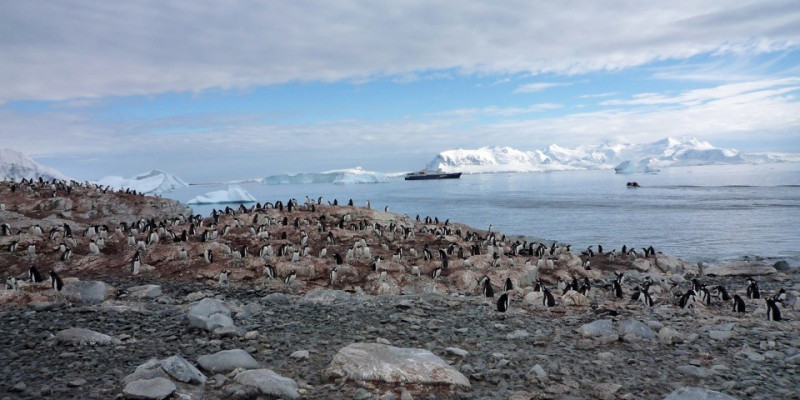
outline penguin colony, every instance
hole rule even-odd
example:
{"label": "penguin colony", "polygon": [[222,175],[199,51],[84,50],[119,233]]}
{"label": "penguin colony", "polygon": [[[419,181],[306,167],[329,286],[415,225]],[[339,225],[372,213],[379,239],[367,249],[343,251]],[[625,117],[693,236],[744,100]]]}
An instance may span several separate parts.
{"label": "penguin colony", "polygon": [[[548,308],[562,305],[556,296],[574,292],[597,301],[628,298],[646,308],[668,303],[681,308],[724,306],[736,314],[752,311],[737,292],[732,296],[723,285],[693,281],[688,289],[647,278],[635,285],[626,284],[622,273],[610,271],[608,266],[627,269],[630,262],[638,258],[655,258],[659,256],[652,246],[605,251],[602,245],[588,247],[578,255],[581,269],[611,272],[605,279],[571,277],[565,280],[559,272],[572,252],[570,244],[532,242],[507,237],[489,227],[485,232],[435,217],[398,218],[373,211],[370,207],[360,208],[350,200],[342,207],[337,199],[307,198],[303,204],[293,199],[215,210],[208,216],[184,214],[101,223],[72,222],[19,226],[0,220],[0,234],[6,244],[0,252],[2,262],[29,266],[26,276],[7,276],[6,287],[19,291],[19,282],[39,283],[44,281],[37,267],[49,272],[53,289],[59,292],[64,285],[61,276],[69,276],[73,265],[91,257],[108,257],[125,260],[109,272],[122,275],[157,274],[162,266],[179,266],[177,275],[191,278],[202,276],[219,285],[282,281],[285,290],[318,286],[349,290],[361,286],[380,293],[380,286],[389,281],[415,280],[430,285],[446,285],[453,270],[469,270],[480,277],[471,290],[494,304],[498,312],[508,312],[521,284],[534,286],[541,295],[541,305]],[[101,196],[118,196],[121,202],[146,202],[154,198],[128,190],[116,190],[87,183],[37,180],[0,183],[0,197],[10,210],[14,208],[14,200],[90,198]],[[781,321],[780,307],[786,300],[785,290],[764,299],[765,318],[771,321]],[[534,282],[520,282],[520,275],[498,276],[499,269],[520,269],[536,266],[542,277]],[[756,281],[749,277],[742,293],[748,301],[762,298]],[[495,276],[501,284],[495,288],[490,276]]]}

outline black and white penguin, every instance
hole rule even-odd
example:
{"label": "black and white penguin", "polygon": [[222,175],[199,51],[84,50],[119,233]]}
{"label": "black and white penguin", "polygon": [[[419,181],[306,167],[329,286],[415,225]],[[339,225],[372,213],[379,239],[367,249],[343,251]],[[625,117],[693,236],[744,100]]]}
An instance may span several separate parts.
{"label": "black and white penguin", "polygon": [[766,304],[766,308],[767,320],[772,321],[781,321],[781,315],[780,310],[776,303],[773,299],[767,298],[765,300]]}
{"label": "black and white penguin", "polygon": [[43,282],[44,280],[40,273],[36,268],[35,266],[31,266],[31,267],[28,272],[29,278],[31,283],[36,283]]}
{"label": "black and white penguin", "polygon": [[615,296],[615,297],[619,298],[623,298],[624,296],[619,280],[614,280],[612,283],[612,289]]}
{"label": "black and white penguin", "polygon": [[56,272],[51,270],[49,274],[50,274],[51,282],[51,286],[55,291],[60,292],[63,288],[64,284],[62,280],[58,275]]}
{"label": "black and white penguin", "polygon": [[760,297],[760,293],[757,282],[752,278],[747,278],[748,285],[747,288],[747,297],[750,299],[759,299]]}
{"label": "black and white penguin", "polygon": [[203,254],[205,261],[209,264],[213,263],[213,253],[211,249],[206,249]]}
{"label": "black and white penguin", "polygon": [[721,285],[718,285],[714,287],[714,293],[716,294],[717,298],[721,300],[726,302],[731,300],[731,298],[726,289]]}
{"label": "black and white penguin", "polygon": [[188,254],[185,248],[181,248],[180,250],[179,248],[179,260],[187,260],[188,258]]}
{"label": "black and white penguin", "polygon": [[497,302],[497,311],[501,312],[505,312],[508,310],[509,304],[509,297],[507,293],[503,293],[499,298]]}
{"label": "black and white penguin", "polygon": [[772,298],[773,301],[777,303],[778,302],[782,303],[786,298],[787,297],[786,292],[784,288],[781,288],[778,293],[775,294]]}
{"label": "black and white penguin", "polygon": [[694,303],[696,300],[696,292],[693,290],[689,290],[680,298],[679,302],[679,306],[682,308],[692,308],[694,307]]}
{"label": "black and white penguin", "polygon": [[649,292],[649,285],[644,285],[640,294],[639,298],[645,306],[650,307],[654,306],[654,302]]}
{"label": "black and white penguin", "polygon": [[485,298],[493,298],[494,296],[494,290],[491,284],[490,280],[488,276],[485,276],[481,278],[481,287],[483,294]]}
{"label": "black and white penguin", "polygon": [[433,280],[435,280],[441,276],[442,268],[438,266],[433,270],[433,271],[431,275]]}
{"label": "black and white penguin", "polygon": [[130,266],[131,270],[131,271],[134,275],[138,275],[140,270],[141,264],[141,254],[138,250],[136,252],[132,258]]}
{"label": "black and white penguin", "polygon": [[555,305],[555,301],[554,297],[550,291],[545,286],[544,288],[542,302],[545,307],[554,307]]}
{"label": "black and white penguin", "polygon": [[335,253],[334,256],[336,266],[337,265],[341,265],[343,264],[343,260],[340,254],[339,253]]}
{"label": "black and white penguin", "polygon": [[698,293],[700,298],[701,303],[707,306],[711,306],[711,295],[705,284],[702,284]]}
{"label": "black and white penguin", "polygon": [[510,277],[506,279],[503,287],[503,291],[506,292],[513,290],[513,284],[510,278]]}
{"label": "black and white penguin", "polygon": [[534,288],[534,292],[542,292],[544,286],[541,280],[539,279],[537,279]]}
{"label": "black and white penguin", "polygon": [[741,297],[737,294],[735,294],[733,298],[733,304],[734,302],[733,310],[734,312],[741,313],[745,313],[746,309],[745,303]]}
{"label": "black and white penguin", "polygon": [[224,285],[228,285],[229,281],[229,271],[227,270],[221,270],[218,278],[218,282],[220,286]]}
{"label": "black and white penguin", "polygon": [[337,268],[334,264],[334,266],[330,268],[329,277],[329,282],[331,286],[335,285],[337,277]]}
{"label": "black and white penguin", "polygon": [[290,285],[296,278],[296,270],[292,270],[284,279],[284,283],[287,285]]}
{"label": "black and white penguin", "polygon": [[583,284],[578,290],[579,293],[585,296],[587,296],[591,288],[591,285],[589,280],[588,277],[584,277],[584,282]]}
{"label": "black and white penguin", "polygon": [[268,263],[264,265],[264,276],[270,280],[275,279],[276,275],[276,268]]}

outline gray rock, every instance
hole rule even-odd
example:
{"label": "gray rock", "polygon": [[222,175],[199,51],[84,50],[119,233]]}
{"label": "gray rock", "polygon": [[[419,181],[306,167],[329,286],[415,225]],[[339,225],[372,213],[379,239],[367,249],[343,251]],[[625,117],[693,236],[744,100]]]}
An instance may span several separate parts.
{"label": "gray rock", "polygon": [[524,338],[529,336],[529,334],[527,331],[518,329],[513,332],[506,335],[506,339],[512,340]]}
{"label": "gray rock", "polygon": [[732,332],[730,331],[712,330],[710,331],[709,332],[709,337],[714,340],[727,340],[731,338],[732,336]]}
{"label": "gray rock", "polygon": [[157,285],[143,285],[130,287],[127,290],[130,296],[138,298],[148,298],[152,299],[161,296],[162,292],[161,286]]}
{"label": "gray rock", "polygon": [[676,330],[672,328],[668,327],[663,327],[658,333],[658,337],[661,342],[666,344],[670,344],[684,341],[682,335]]}
{"label": "gray rock", "polygon": [[770,266],[743,261],[737,261],[735,262],[726,263],[714,266],[706,267],[704,271],[705,275],[728,276],[743,276],[766,275],[776,274],[776,269]]}
{"label": "gray rock", "polygon": [[232,315],[230,309],[224,305],[222,301],[212,298],[206,298],[192,306],[189,312],[189,315],[201,316],[207,318],[220,313],[228,316]]}
{"label": "gray rock", "polygon": [[243,385],[257,387],[260,393],[264,395],[282,398],[296,399],[300,397],[298,391],[298,385],[293,379],[281,376],[269,369],[255,369],[238,373],[233,380]]}
{"label": "gray rock", "polygon": [[539,379],[547,379],[548,375],[541,365],[537,364],[531,369],[531,372],[535,374]]}
{"label": "gray rock", "polygon": [[100,303],[114,295],[116,290],[111,286],[99,281],[73,281],[64,285],[62,292],[66,298],[72,301],[81,302],[92,304]]}
{"label": "gray rock", "polygon": [[56,334],[56,338],[59,342],[68,343],[76,345],[107,345],[112,344],[112,340],[111,336],[94,331],[82,328],[77,328],[73,327],[60,331]]}
{"label": "gray rock", "polygon": [[719,392],[701,388],[691,387],[682,387],[670,393],[664,400],[738,400],[735,398]]}
{"label": "gray rock", "polygon": [[310,354],[308,350],[299,350],[290,354],[290,357],[296,359],[300,360],[304,360],[308,359]]}
{"label": "gray rock", "polygon": [[338,351],[329,365],[321,374],[325,380],[337,379],[342,377],[358,381],[381,381],[389,383],[418,384],[441,384],[459,386],[465,388],[471,388],[469,380],[462,374],[450,366],[440,358],[427,350],[410,348],[401,348],[374,343],[354,343]]}
{"label": "gray rock", "polygon": [[614,328],[612,320],[603,320],[598,320],[581,326],[578,331],[584,337],[590,338],[601,337],[605,337],[615,335],[617,335],[617,331]]}
{"label": "gray rock", "polygon": [[258,303],[249,303],[242,307],[241,311],[236,313],[236,319],[248,319],[260,314],[264,311],[265,307]]}
{"label": "gray rock", "polygon": [[212,373],[224,373],[229,372],[237,368],[248,369],[257,369],[261,368],[258,362],[248,353],[241,349],[235,349],[231,350],[225,350],[209,355],[200,356],[197,361],[201,368]]}
{"label": "gray rock", "polygon": [[126,398],[134,399],[155,400],[162,400],[172,395],[177,388],[173,382],[167,379],[161,378],[153,378],[155,379],[139,380],[128,383],[122,391]]}
{"label": "gray rock", "polygon": [[712,376],[716,374],[714,370],[699,367],[691,365],[683,365],[685,366],[680,366],[676,369],[682,373],[700,378],[706,378]]}
{"label": "gray rock", "polygon": [[181,382],[197,384],[205,384],[207,379],[206,376],[190,363],[179,355],[175,355],[161,361],[160,364],[161,368],[171,377]]}
{"label": "gray rock", "polygon": [[456,347],[448,347],[444,350],[447,352],[461,357],[465,357],[469,355],[469,351]]}
{"label": "gray rock", "polygon": [[158,378],[170,379],[170,377],[161,367],[161,362],[157,359],[153,358],[143,364],[138,366],[133,373],[127,375],[124,379],[125,384],[140,380],[148,380]]}
{"label": "gray rock", "polygon": [[792,268],[791,267],[788,263],[788,262],[782,260],[775,263],[773,266],[774,269],[780,272],[784,272],[788,271]]}
{"label": "gray rock", "polygon": [[315,289],[305,295],[300,301],[315,304],[331,304],[337,302],[347,302],[352,298],[352,294],[341,290]]}
{"label": "gray rock", "polygon": [[619,324],[619,335],[625,337],[630,337],[629,334],[637,338],[650,340],[656,337],[656,335],[650,327],[639,321],[633,319],[624,321]]}
{"label": "gray rock", "polygon": [[216,329],[234,327],[234,322],[230,316],[231,312],[221,301],[216,299],[206,298],[194,305],[189,311],[188,318],[190,326],[195,327],[209,331],[213,331]]}

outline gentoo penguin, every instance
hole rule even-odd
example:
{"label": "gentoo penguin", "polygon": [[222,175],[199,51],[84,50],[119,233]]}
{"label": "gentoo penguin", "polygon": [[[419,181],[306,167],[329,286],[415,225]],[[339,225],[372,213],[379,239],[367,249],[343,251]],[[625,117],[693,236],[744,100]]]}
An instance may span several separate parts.
{"label": "gentoo penguin", "polygon": [[284,279],[284,283],[287,285],[289,285],[295,280],[296,276],[296,270],[292,270]]}
{"label": "gentoo penguin", "polygon": [[264,265],[264,276],[268,278],[269,279],[275,279],[276,275],[276,268],[268,263]]}
{"label": "gentoo penguin", "polygon": [[721,300],[726,302],[731,300],[730,296],[726,290],[722,285],[718,285],[714,287],[714,293],[716,294],[717,298]]}
{"label": "gentoo penguin", "polygon": [[98,246],[93,238],[90,240],[89,247],[89,253],[92,254],[99,254],[100,251]]}
{"label": "gentoo penguin", "polygon": [[334,256],[336,266],[337,265],[341,265],[343,264],[343,260],[340,254],[339,253],[335,253]]}
{"label": "gentoo penguin", "polygon": [[70,263],[72,251],[69,247],[65,247],[63,251],[60,256],[60,261],[67,263]]}
{"label": "gentoo penguin", "polygon": [[432,275],[432,279],[436,280],[437,278],[441,276],[442,268],[439,266],[438,266],[433,270]]}
{"label": "gentoo penguin", "polygon": [[587,296],[591,288],[591,285],[589,280],[588,277],[584,277],[584,282],[583,284],[578,290],[579,293],[585,296]]}
{"label": "gentoo penguin", "polygon": [[737,294],[735,294],[733,298],[734,305],[733,310],[735,312],[741,313],[745,313],[745,303],[741,297]]}
{"label": "gentoo penguin", "polygon": [[615,296],[615,297],[619,298],[623,298],[624,296],[621,285],[620,284],[618,280],[614,280],[612,283],[612,289]]}
{"label": "gentoo penguin", "polygon": [[787,297],[786,292],[784,288],[781,288],[778,293],[775,294],[772,298],[773,301],[782,303],[786,298]]}
{"label": "gentoo penguin", "polygon": [[513,284],[510,278],[510,277],[506,279],[503,287],[503,291],[506,292],[513,290]]}
{"label": "gentoo penguin", "polygon": [[551,292],[545,286],[543,289],[543,293],[544,295],[542,299],[544,307],[554,307],[555,305],[555,300]]}
{"label": "gentoo penguin", "polygon": [[485,276],[481,278],[482,283],[482,287],[481,287],[483,294],[485,298],[493,298],[494,294],[494,290],[491,284],[490,280],[488,276]]}
{"label": "gentoo penguin", "polygon": [[508,310],[509,304],[509,298],[507,293],[503,293],[499,298],[497,302],[497,311],[501,312],[505,312]]}
{"label": "gentoo penguin", "polygon": [[227,270],[221,270],[220,274],[219,275],[218,282],[220,286],[229,284],[228,283],[229,271]]}
{"label": "gentoo penguin", "polygon": [[386,275],[387,275],[387,271],[385,268],[381,268],[380,270],[379,277],[379,281],[381,282],[385,281]]}
{"label": "gentoo penguin", "polygon": [[56,272],[51,270],[49,274],[50,274],[51,280],[51,286],[55,291],[60,292],[63,288],[64,285],[62,280],[58,275]]}
{"label": "gentoo penguin", "polygon": [[206,262],[209,264],[213,263],[213,253],[211,249],[206,249],[204,252],[203,256],[204,256]]}
{"label": "gentoo penguin", "polygon": [[337,268],[334,264],[333,268],[332,266],[329,273],[329,281],[331,286],[335,285],[337,277]]}
{"label": "gentoo penguin", "polygon": [[694,303],[696,299],[696,292],[693,290],[689,290],[680,298],[679,302],[679,306],[682,308],[693,308],[694,306],[693,302]]}
{"label": "gentoo penguin", "polygon": [[780,310],[776,303],[773,299],[767,298],[765,300],[766,304],[766,308],[767,320],[772,321],[781,321],[781,317]]}
{"label": "gentoo penguin", "polygon": [[181,260],[185,260],[188,258],[188,254],[185,248],[181,248],[180,250],[179,248],[179,259]]}
{"label": "gentoo penguin", "polygon": [[8,277],[5,282],[5,286],[6,290],[20,291],[19,290],[19,286],[16,278],[14,277]]}
{"label": "gentoo penguin", "polygon": [[707,306],[711,305],[711,295],[705,284],[702,284],[700,288],[699,295],[701,303]]}
{"label": "gentoo penguin", "polygon": [[750,299],[759,299],[760,297],[760,293],[757,282],[753,279],[751,278],[747,278],[748,285],[747,288],[747,297]]}
{"label": "gentoo penguin", "polygon": [[533,290],[535,291],[533,292],[542,292],[544,286],[540,279],[537,279]]}
{"label": "gentoo penguin", "polygon": [[29,277],[31,283],[38,283],[43,281],[43,278],[35,266],[31,266],[28,273]]}
{"label": "gentoo penguin", "polygon": [[138,275],[140,270],[141,264],[141,253],[137,250],[131,261],[131,271],[134,275]]}
{"label": "gentoo penguin", "polygon": [[654,305],[654,301],[649,293],[649,285],[645,285],[642,289],[641,293],[639,297],[645,306],[651,307]]}

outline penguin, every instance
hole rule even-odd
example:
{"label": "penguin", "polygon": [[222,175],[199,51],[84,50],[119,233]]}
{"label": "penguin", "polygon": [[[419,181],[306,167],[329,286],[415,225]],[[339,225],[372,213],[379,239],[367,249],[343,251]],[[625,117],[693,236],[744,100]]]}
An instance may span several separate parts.
{"label": "penguin", "polygon": [[714,287],[714,291],[716,294],[718,299],[719,299],[726,302],[731,300],[730,296],[726,290],[722,285],[718,285]]}
{"label": "penguin", "polygon": [[187,260],[188,256],[188,254],[185,248],[181,248],[180,250],[179,248],[179,259],[182,260]]}
{"label": "penguin", "polygon": [[555,300],[551,292],[545,287],[543,288],[544,292],[543,300],[543,305],[546,307],[554,307],[555,305]]}
{"label": "penguin", "polygon": [[284,279],[284,283],[288,286],[289,285],[295,280],[296,276],[296,270],[292,270]]}
{"label": "penguin", "polygon": [[206,262],[209,264],[213,263],[213,253],[211,249],[206,249],[203,256],[204,256]]}
{"label": "penguin", "polygon": [[58,275],[56,272],[51,270],[49,274],[50,274],[51,282],[51,286],[56,292],[60,292],[63,288],[64,284],[62,280]]}
{"label": "penguin", "polygon": [[228,270],[221,270],[220,274],[219,275],[218,282],[220,286],[224,285],[228,285],[229,281],[228,282],[229,272]]}
{"label": "penguin", "polygon": [[141,264],[141,255],[139,251],[137,251],[134,255],[131,261],[131,271],[134,275],[138,275],[140,270]]}
{"label": "penguin", "polygon": [[340,254],[339,253],[335,253],[334,256],[336,266],[337,265],[341,265],[343,264],[343,260]]}
{"label": "penguin", "polygon": [[747,278],[748,285],[747,288],[747,297],[750,299],[759,299],[760,297],[760,293],[757,282],[755,280],[751,278]]}
{"label": "penguin", "polygon": [[89,253],[92,254],[99,254],[100,252],[99,248],[94,239],[91,239],[89,245]]}
{"label": "penguin", "polygon": [[654,304],[654,302],[651,296],[648,291],[649,285],[645,285],[643,288],[639,297],[643,304],[648,307],[652,307]]}
{"label": "penguin", "polygon": [[769,298],[765,299],[767,310],[766,308],[767,320],[770,321],[780,321],[782,320],[779,308],[776,303],[773,299]]}
{"label": "penguin", "polygon": [[513,284],[510,278],[510,277],[506,279],[503,287],[503,291],[506,292],[513,290]]}
{"label": "penguin", "polygon": [[533,292],[542,292],[544,286],[540,279],[537,279],[533,290],[535,291]]}
{"label": "penguin", "polygon": [[28,272],[29,278],[31,283],[38,283],[43,281],[44,279],[36,268],[35,266],[31,266],[31,267]]}
{"label": "penguin", "polygon": [[702,284],[699,291],[700,299],[701,303],[707,306],[711,306],[711,295],[705,284]]}
{"label": "penguin", "polygon": [[696,292],[693,290],[689,290],[680,298],[679,302],[679,306],[682,308],[693,308],[694,306],[693,302],[694,303],[696,299]]}
{"label": "penguin", "polygon": [[275,279],[276,275],[276,271],[275,267],[267,263],[264,267],[264,275],[269,279]]}
{"label": "penguin", "polygon": [[332,266],[329,273],[329,281],[331,286],[334,286],[336,282],[337,276],[337,268],[334,264],[333,268]]}
{"label": "penguin", "polygon": [[439,277],[441,276],[442,268],[437,266],[433,271],[432,274],[432,278],[435,280]]}
{"label": "penguin", "polygon": [[385,281],[386,275],[387,275],[387,271],[385,268],[381,268],[379,275],[379,281],[381,282]]}
{"label": "penguin", "polygon": [[16,278],[14,277],[8,277],[5,282],[5,286],[6,290],[8,290],[19,291],[19,285]]}
{"label": "penguin", "polygon": [[503,293],[499,298],[497,302],[497,311],[501,312],[505,312],[508,310],[509,304],[509,297],[507,293]]}
{"label": "penguin", "polygon": [[745,303],[741,297],[737,294],[735,294],[733,298],[734,305],[733,307],[733,311],[736,312],[741,313],[745,313],[746,309]]}
{"label": "penguin", "polygon": [[482,291],[485,298],[493,298],[494,296],[494,290],[491,284],[490,280],[488,276],[485,276],[481,278],[482,284]]}
{"label": "penguin", "polygon": [[773,301],[777,303],[778,302],[783,303],[787,297],[786,292],[784,288],[781,288],[778,293],[775,294],[772,298]]}
{"label": "penguin", "polygon": [[579,293],[585,296],[587,296],[591,288],[591,285],[589,280],[588,277],[584,277],[584,282],[583,284],[578,290]]}
{"label": "penguin", "polygon": [[70,248],[69,247],[65,247],[60,256],[60,261],[67,263],[70,263],[71,259],[72,252]]}

